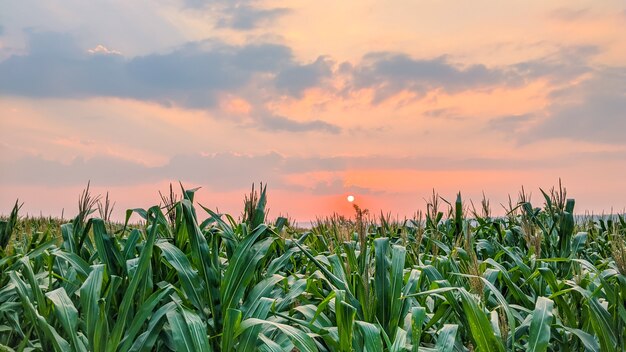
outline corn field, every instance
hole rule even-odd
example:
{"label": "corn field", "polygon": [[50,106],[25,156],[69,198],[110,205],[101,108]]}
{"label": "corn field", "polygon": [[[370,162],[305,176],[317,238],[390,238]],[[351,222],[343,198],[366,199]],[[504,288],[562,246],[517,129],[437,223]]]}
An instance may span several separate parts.
{"label": "corn field", "polygon": [[[506,216],[493,217],[486,199],[477,208],[458,197],[450,203],[433,193],[425,211],[403,222],[383,215],[374,216],[356,206],[354,218],[335,216],[318,220],[311,229],[299,229],[284,218],[267,220],[265,187],[247,197],[243,214],[238,221],[194,202],[194,190],[181,190],[181,196],[163,197],[163,204],[149,208],[127,210],[125,223],[111,222],[108,200],[96,213],[96,200],[86,192],[81,198],[78,215],[70,221],[19,218],[19,204],[0,224],[0,351],[440,351],[624,351],[626,347],[626,224],[622,215],[575,217],[575,203],[561,187],[542,193],[541,207],[536,207],[522,190],[518,201],[508,203]],[[140,223],[128,223],[132,213],[143,219]]]}

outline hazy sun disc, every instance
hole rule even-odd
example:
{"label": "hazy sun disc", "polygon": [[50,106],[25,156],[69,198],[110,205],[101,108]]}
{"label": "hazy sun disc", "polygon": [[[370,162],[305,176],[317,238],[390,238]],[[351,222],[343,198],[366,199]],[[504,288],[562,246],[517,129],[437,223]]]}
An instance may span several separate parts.
{"label": "hazy sun disc", "polygon": [[349,202],[353,202],[355,199],[356,198],[352,195],[351,195],[347,196],[348,203]]}

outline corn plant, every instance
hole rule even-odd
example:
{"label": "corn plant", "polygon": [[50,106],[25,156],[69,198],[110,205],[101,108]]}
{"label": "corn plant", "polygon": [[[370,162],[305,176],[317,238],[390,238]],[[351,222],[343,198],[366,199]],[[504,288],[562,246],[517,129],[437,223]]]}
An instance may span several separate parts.
{"label": "corn plant", "polygon": [[[127,210],[125,223],[111,223],[108,196],[102,204],[86,190],[80,197],[78,215],[70,221],[18,217],[18,202],[9,216],[0,223],[0,351],[383,351],[610,351],[626,349],[626,224],[623,215],[577,218],[574,211],[575,203],[561,186],[543,194],[543,207],[534,207],[523,190],[517,203],[510,202],[505,217],[494,217],[485,198],[478,211],[458,196],[450,203],[434,192],[424,212],[411,219],[397,220],[383,214],[376,218],[357,206],[354,218],[335,216],[318,220],[312,229],[291,228],[286,217],[268,221],[266,189],[253,190],[245,199],[241,220],[194,202],[195,188],[164,197],[162,206]],[[142,220],[138,224],[129,222],[134,213]]]}

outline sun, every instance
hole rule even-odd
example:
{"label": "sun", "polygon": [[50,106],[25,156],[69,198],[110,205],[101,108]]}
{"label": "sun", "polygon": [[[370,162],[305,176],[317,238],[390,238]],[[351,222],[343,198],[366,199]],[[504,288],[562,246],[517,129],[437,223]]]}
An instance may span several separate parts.
{"label": "sun", "polygon": [[347,197],[347,201],[351,203],[354,202],[355,198],[353,195],[348,195]]}

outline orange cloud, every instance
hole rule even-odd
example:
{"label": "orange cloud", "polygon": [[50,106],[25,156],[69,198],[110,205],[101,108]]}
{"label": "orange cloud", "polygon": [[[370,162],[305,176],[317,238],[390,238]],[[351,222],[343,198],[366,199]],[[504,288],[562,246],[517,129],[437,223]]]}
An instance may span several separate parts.
{"label": "orange cloud", "polygon": [[239,97],[231,96],[230,95],[225,97],[220,100],[220,109],[228,114],[239,115],[248,115],[252,111],[252,107],[246,100]]}

